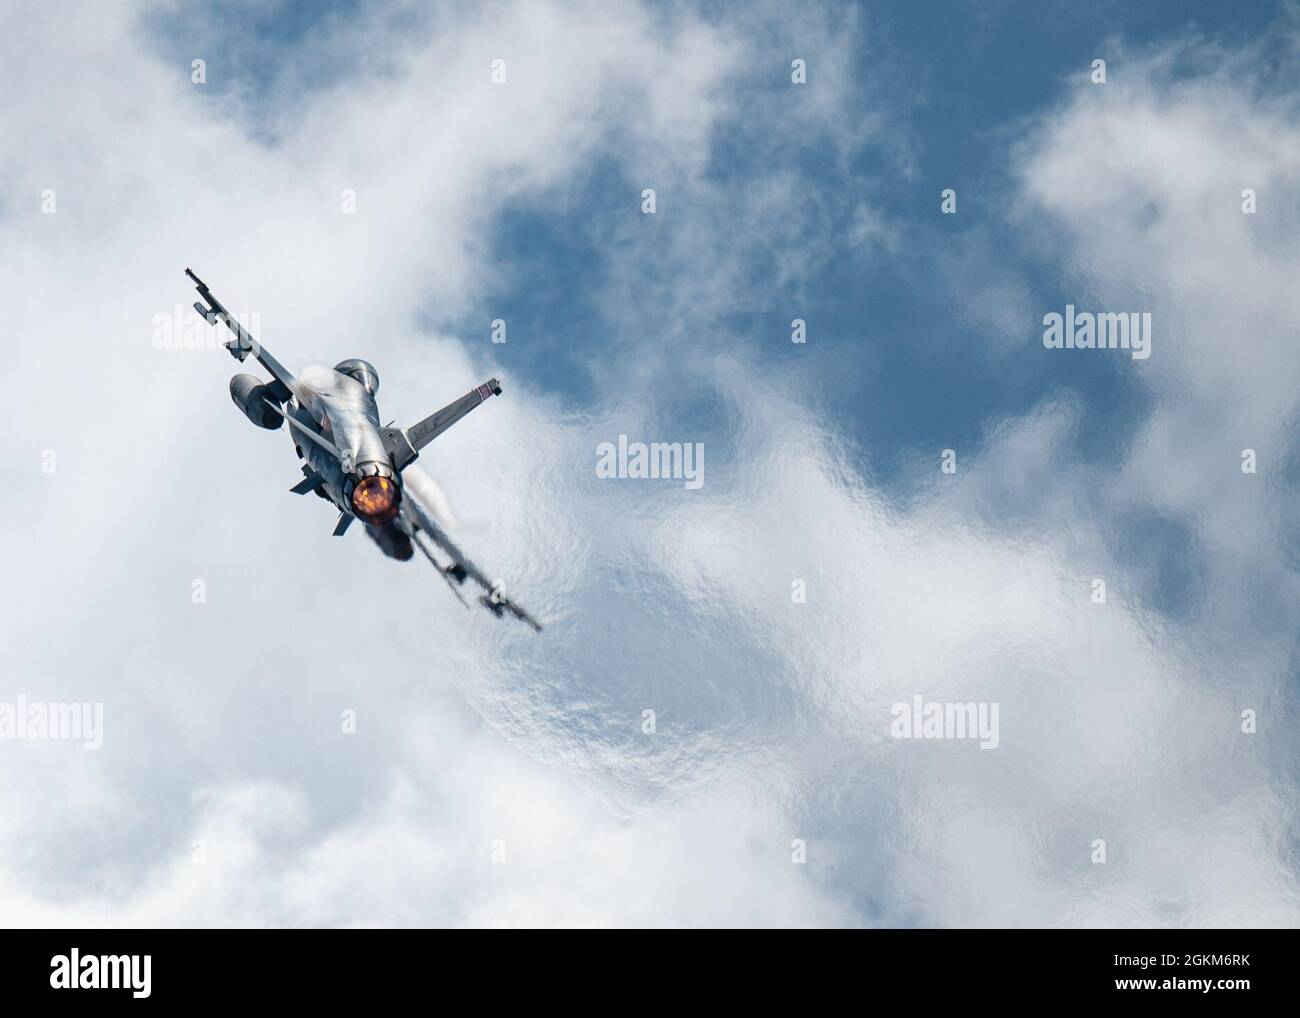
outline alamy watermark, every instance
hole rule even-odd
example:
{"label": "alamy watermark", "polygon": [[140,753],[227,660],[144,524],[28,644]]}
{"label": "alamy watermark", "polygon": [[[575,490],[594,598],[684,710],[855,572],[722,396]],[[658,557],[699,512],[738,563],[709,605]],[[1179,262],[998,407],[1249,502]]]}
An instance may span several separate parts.
{"label": "alamy watermark", "polygon": [[1134,360],[1145,360],[1151,355],[1152,317],[1151,312],[1104,312],[1100,313],[1076,312],[1074,304],[1067,304],[1064,315],[1052,311],[1043,317],[1043,345],[1049,349],[1129,349]]}
{"label": "alamy watermark", "polygon": [[657,442],[629,442],[627,435],[619,434],[617,443],[603,442],[596,446],[596,476],[602,478],[658,479],[672,479],[683,480],[685,489],[696,490],[703,486],[703,443]]}
{"label": "alamy watermark", "polygon": [[932,701],[926,702],[921,694],[916,694],[910,702],[895,703],[891,709],[890,735],[896,739],[979,739],[980,749],[995,749],[999,744],[999,704],[985,702],[971,703]]}
{"label": "alamy watermark", "polygon": [[82,955],[79,949],[74,947],[66,954],[54,955],[50,961],[51,972],[49,982],[51,989],[87,989],[130,990],[133,998],[142,999],[151,995],[151,955]]}
{"label": "alamy watermark", "polygon": [[[151,342],[155,349],[215,349],[224,347],[229,337],[224,325],[209,321],[195,311],[176,304],[171,312],[157,312],[152,318]],[[261,322],[259,313],[237,313],[232,315],[234,321],[255,337],[261,335]]]}
{"label": "alamy watermark", "polygon": [[61,740],[82,741],[84,749],[93,750],[101,748],[103,744],[103,703],[53,703],[29,700],[25,695],[19,694],[14,702],[0,702],[0,739],[33,740]]}

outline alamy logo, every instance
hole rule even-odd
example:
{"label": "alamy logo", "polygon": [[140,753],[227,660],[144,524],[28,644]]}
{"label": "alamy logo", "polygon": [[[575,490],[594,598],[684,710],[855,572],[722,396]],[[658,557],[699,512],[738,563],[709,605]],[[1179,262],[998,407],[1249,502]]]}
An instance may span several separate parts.
{"label": "alamy logo", "polygon": [[54,989],[130,989],[134,998],[148,998],[151,992],[151,955],[81,955],[77,948],[72,948],[68,955],[56,955],[51,958],[50,986]]}
{"label": "alamy logo", "polygon": [[103,703],[50,703],[28,700],[25,695],[19,694],[15,702],[0,702],[0,739],[35,740],[65,740],[82,741],[85,749],[100,749],[103,744]]}
{"label": "alamy logo", "polygon": [[980,749],[995,749],[999,744],[999,703],[925,702],[922,695],[916,694],[910,703],[902,702],[894,704],[891,711],[890,735],[897,739],[979,739]]}
{"label": "alamy logo", "polygon": [[[227,343],[222,330],[214,321],[209,321],[195,312],[175,305],[172,312],[160,312],[153,315],[151,341],[155,349],[219,349]],[[254,336],[261,334],[260,313],[237,313],[232,316],[237,323]]]}
{"label": "alamy logo", "polygon": [[1067,304],[1064,315],[1054,312],[1046,314],[1043,319],[1044,330],[1043,343],[1047,349],[1129,349],[1133,359],[1146,360],[1151,355],[1152,317],[1150,312],[1104,313],[1076,312],[1073,304]]}
{"label": "alamy logo", "polygon": [[703,443],[629,442],[627,436],[620,433],[617,444],[604,442],[597,445],[596,475],[601,478],[659,479],[683,479],[685,489],[697,490],[703,485]]}

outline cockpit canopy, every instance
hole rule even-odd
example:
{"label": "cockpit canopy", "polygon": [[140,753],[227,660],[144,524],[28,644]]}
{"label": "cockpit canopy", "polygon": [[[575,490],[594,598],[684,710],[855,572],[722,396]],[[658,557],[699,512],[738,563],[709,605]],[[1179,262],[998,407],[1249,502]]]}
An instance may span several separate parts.
{"label": "cockpit canopy", "polygon": [[334,367],[335,371],[348,376],[359,382],[371,396],[376,395],[379,387],[379,377],[374,367],[364,359],[352,358],[341,362]]}

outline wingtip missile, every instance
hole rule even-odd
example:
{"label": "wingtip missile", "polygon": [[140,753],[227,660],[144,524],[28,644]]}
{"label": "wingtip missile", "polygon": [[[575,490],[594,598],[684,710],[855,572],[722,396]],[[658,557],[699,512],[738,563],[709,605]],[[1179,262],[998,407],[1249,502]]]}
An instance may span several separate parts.
{"label": "wingtip missile", "polygon": [[480,604],[498,618],[502,618],[507,611],[518,620],[525,623],[538,633],[542,632],[543,626],[525,611],[507,598],[501,597],[494,598],[492,594],[483,594],[478,599]]}

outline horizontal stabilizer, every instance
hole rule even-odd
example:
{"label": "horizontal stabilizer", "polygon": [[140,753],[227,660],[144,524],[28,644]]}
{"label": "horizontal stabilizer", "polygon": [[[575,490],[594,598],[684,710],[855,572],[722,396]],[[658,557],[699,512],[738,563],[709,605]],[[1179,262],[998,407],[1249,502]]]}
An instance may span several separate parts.
{"label": "horizontal stabilizer", "polygon": [[310,471],[305,477],[290,489],[293,494],[304,495],[313,491],[325,480],[318,472]]}

